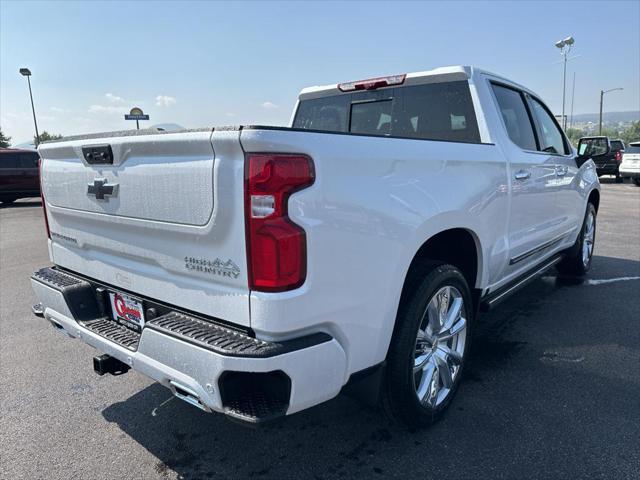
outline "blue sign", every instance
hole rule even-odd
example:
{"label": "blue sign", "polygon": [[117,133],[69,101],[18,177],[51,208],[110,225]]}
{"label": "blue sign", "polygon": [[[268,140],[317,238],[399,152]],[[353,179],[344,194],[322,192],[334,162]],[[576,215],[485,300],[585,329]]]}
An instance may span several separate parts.
{"label": "blue sign", "polygon": [[147,114],[134,115],[130,114],[124,114],[125,120],[149,120],[149,115]]}

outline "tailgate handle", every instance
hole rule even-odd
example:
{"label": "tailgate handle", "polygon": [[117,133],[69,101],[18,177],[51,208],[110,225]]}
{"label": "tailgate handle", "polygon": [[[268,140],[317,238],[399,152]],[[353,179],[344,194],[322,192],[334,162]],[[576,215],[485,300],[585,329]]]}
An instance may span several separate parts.
{"label": "tailgate handle", "polygon": [[101,164],[106,164],[113,165],[113,155],[112,151],[111,146],[107,144],[108,145],[94,145],[82,147],[83,156],[86,162],[92,165]]}

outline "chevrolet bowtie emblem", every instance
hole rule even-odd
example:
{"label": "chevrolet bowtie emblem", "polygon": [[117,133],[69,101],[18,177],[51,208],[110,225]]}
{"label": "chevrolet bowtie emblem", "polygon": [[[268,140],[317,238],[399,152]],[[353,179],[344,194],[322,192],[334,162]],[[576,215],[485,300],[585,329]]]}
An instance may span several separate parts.
{"label": "chevrolet bowtie emblem", "polygon": [[101,179],[97,178],[93,180],[93,184],[88,184],[87,193],[89,195],[94,195],[96,199],[103,200],[108,200],[105,196],[110,196],[114,197],[117,196],[118,184],[109,184],[106,178]]}

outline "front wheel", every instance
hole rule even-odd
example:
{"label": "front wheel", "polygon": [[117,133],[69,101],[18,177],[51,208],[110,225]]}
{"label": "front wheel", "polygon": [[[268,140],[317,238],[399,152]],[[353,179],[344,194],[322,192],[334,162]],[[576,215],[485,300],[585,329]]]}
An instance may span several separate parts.
{"label": "front wheel", "polygon": [[450,403],[458,387],[469,347],[471,325],[474,312],[470,291],[464,276],[455,266],[443,264],[428,264],[412,275],[400,306],[388,355],[385,382],[383,386],[383,406],[391,418],[412,427],[426,426],[438,419]]}
{"label": "front wheel", "polygon": [[586,212],[581,230],[575,245],[566,254],[562,261],[558,263],[557,268],[560,273],[582,276],[587,273],[590,268],[595,244],[596,224],[596,209],[592,203],[588,203]]}

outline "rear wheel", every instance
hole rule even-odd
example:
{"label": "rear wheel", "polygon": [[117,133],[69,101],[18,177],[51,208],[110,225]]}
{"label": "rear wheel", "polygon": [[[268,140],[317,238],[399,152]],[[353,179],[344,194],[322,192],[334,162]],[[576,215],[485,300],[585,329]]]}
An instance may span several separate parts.
{"label": "rear wheel", "polygon": [[635,178],[634,177],[633,182],[635,185],[640,187],[640,178]]}
{"label": "rear wheel", "polygon": [[562,261],[557,266],[558,271],[565,274],[578,275],[585,275],[590,268],[595,243],[596,225],[596,211],[594,205],[589,202],[586,212],[581,230],[575,245],[566,254]]}
{"label": "rear wheel", "polygon": [[617,173],[615,177],[615,182],[618,183],[623,183],[624,180],[622,176],[618,173]]}
{"label": "rear wheel", "polygon": [[427,426],[437,420],[449,405],[457,389],[468,350],[470,328],[474,311],[470,291],[466,281],[460,270],[451,265],[430,264],[420,268],[410,281],[408,294],[403,295],[387,360],[386,378],[383,388],[383,406],[392,419],[413,427]]}

